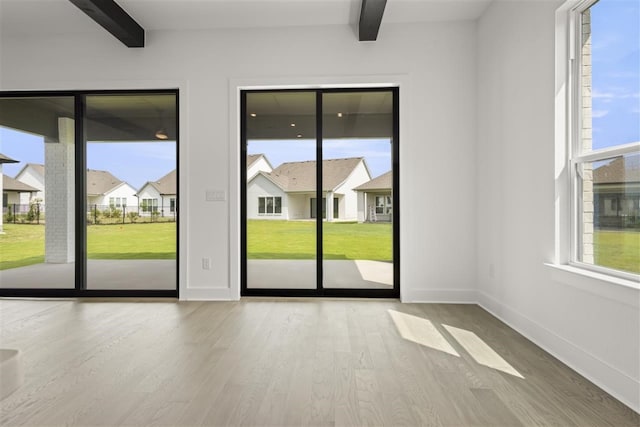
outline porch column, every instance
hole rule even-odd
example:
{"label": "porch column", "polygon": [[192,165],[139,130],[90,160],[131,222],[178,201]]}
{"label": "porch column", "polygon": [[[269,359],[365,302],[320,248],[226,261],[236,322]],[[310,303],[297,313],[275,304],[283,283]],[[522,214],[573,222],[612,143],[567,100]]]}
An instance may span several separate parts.
{"label": "porch column", "polygon": [[45,263],[70,263],[75,261],[75,237],[74,228],[75,224],[74,205],[75,184],[74,157],[74,120],[69,118],[58,118],[58,140],[45,139],[45,205],[46,209],[45,224]]}
{"label": "porch column", "polygon": [[333,221],[333,192],[328,191],[326,194],[326,220],[329,222]]}
{"label": "porch column", "polygon": [[366,221],[366,192],[364,191],[357,191],[357,220],[360,224],[361,223]]}

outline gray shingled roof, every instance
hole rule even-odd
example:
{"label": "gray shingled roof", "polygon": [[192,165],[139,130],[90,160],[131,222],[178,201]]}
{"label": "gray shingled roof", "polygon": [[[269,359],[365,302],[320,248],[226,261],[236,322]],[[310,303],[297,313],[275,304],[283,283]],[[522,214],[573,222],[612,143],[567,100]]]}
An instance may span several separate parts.
{"label": "gray shingled roof", "polygon": [[[290,162],[284,163],[276,168],[270,173],[260,172],[265,176],[271,180],[285,191],[290,192],[311,192],[316,190],[316,161],[303,161],[301,162]],[[330,191],[334,190],[347,179],[356,167],[363,159],[361,156],[356,158],[332,159],[322,161],[323,169],[323,191]]]}
{"label": "gray shingled roof", "polygon": [[256,161],[261,157],[263,157],[263,154],[250,154],[248,155],[247,156],[247,160],[246,165],[247,163],[247,168],[249,167]]}
{"label": "gray shingled roof", "polygon": [[0,153],[0,164],[5,163],[17,163],[20,161],[18,161]]}
{"label": "gray shingled roof", "polygon": [[620,157],[615,159],[607,164],[594,169],[593,174],[593,184],[600,184],[626,183],[635,182],[640,182],[640,156],[632,156],[628,157]]}
{"label": "gray shingled roof", "polygon": [[3,191],[29,192],[38,192],[39,190],[22,182],[3,174],[2,176],[3,184]]}
{"label": "gray shingled roof", "polygon": [[107,171],[95,170],[87,169],[87,194],[91,196],[102,195],[122,184],[123,182],[109,172]]}
{"label": "gray shingled roof", "polygon": [[159,194],[164,195],[170,195],[177,194],[177,177],[176,172],[178,171],[174,169],[174,170],[170,172],[156,181],[148,181],[141,189],[141,190],[147,185],[151,185],[157,190]]}
{"label": "gray shingled roof", "polygon": [[354,190],[359,191],[382,190],[392,190],[392,171],[389,171],[359,186],[354,188]]}

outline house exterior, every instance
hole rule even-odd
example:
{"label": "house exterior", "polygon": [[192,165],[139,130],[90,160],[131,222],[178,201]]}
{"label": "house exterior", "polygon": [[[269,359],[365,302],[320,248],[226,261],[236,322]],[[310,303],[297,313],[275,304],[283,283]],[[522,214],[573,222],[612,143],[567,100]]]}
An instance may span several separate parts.
{"label": "house exterior", "polygon": [[144,216],[149,216],[155,212],[161,216],[177,216],[177,177],[175,169],[156,181],[149,181],[145,183],[137,193],[139,206],[138,213]]}
{"label": "house exterior", "polygon": [[[8,163],[17,163],[18,161],[11,158],[0,153],[0,175],[4,176],[2,172],[3,166],[3,164]],[[0,194],[1,192],[3,196],[3,209],[5,205],[4,198],[5,200],[4,194],[5,194],[3,189],[4,187],[4,179],[0,180]],[[3,233],[3,216],[5,215],[0,215],[0,233]],[[4,208],[1,212],[4,213]]]}
{"label": "house exterior", "polygon": [[[317,209],[316,190],[316,161],[303,161],[284,163],[270,172],[259,171],[247,184],[247,219],[265,219],[298,220],[315,218]],[[332,159],[322,161],[323,173],[323,215],[328,221],[357,219],[357,193],[352,189],[370,180],[370,173],[363,157],[356,158]]]}
{"label": "house exterior", "polygon": [[15,179],[38,190],[35,194],[24,193],[20,195],[20,199],[19,204],[24,205],[28,205],[31,199],[35,198],[45,201],[45,169],[43,164],[27,163],[25,165],[18,173],[15,177]]}
{"label": "house exterior", "polygon": [[[120,209],[124,206],[131,209],[137,209],[138,203],[135,189],[127,183],[116,177],[108,171],[88,169],[86,178],[87,192],[87,204],[89,209],[95,207],[99,210],[104,210],[112,206]],[[30,201],[36,198],[45,201],[45,166],[41,164],[27,163],[16,175],[15,180],[34,188],[37,189],[37,193],[21,193],[19,204],[24,205],[28,205]]]}
{"label": "house exterior", "polygon": [[249,154],[246,159],[247,171],[247,182],[251,179],[258,173],[262,171],[269,173],[274,169],[264,154]]}
{"label": "house exterior", "polygon": [[358,196],[358,222],[388,222],[392,221],[393,209],[393,199],[392,194],[393,182],[392,171],[389,171],[355,188]]}
{"label": "house exterior", "polygon": [[89,208],[95,207],[99,210],[103,210],[112,207],[119,209],[125,208],[129,211],[137,210],[138,204],[138,199],[136,196],[136,190],[126,182],[119,179],[107,171],[87,169],[87,204]]}
{"label": "house exterior", "polygon": [[2,177],[2,207],[6,208],[10,205],[20,205],[21,197],[24,194],[30,200],[35,200],[34,194],[38,192],[37,188],[28,185],[15,179],[3,174]]}
{"label": "house exterior", "polygon": [[626,157],[619,157],[593,170],[594,225],[597,228],[620,228],[637,227],[640,223],[640,155]]}

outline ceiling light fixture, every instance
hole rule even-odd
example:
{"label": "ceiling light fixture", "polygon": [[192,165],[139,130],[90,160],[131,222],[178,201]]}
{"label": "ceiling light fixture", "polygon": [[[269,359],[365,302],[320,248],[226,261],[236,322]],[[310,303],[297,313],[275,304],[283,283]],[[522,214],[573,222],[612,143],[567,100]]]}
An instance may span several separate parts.
{"label": "ceiling light fixture", "polygon": [[291,123],[290,125],[291,127],[295,127],[297,125],[295,123]]}
{"label": "ceiling light fixture", "polygon": [[165,129],[163,128],[161,128],[157,130],[155,134],[155,137],[160,140],[167,140],[168,138],[168,136]]}
{"label": "ceiling light fixture", "polygon": [[254,118],[258,116],[257,115],[256,113],[250,113],[250,116]]}
{"label": "ceiling light fixture", "polygon": [[337,115],[337,117],[341,118],[342,116],[343,118],[343,113],[342,112],[338,112]]}
{"label": "ceiling light fixture", "polygon": [[302,138],[302,134],[297,134],[297,138]]}

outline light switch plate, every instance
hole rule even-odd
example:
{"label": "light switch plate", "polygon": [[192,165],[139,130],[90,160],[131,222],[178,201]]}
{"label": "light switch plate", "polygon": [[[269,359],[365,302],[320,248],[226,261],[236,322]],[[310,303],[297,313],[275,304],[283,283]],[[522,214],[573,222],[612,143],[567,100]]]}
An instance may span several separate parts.
{"label": "light switch plate", "polygon": [[205,200],[208,201],[225,201],[226,199],[226,192],[223,190],[206,190],[205,195]]}

